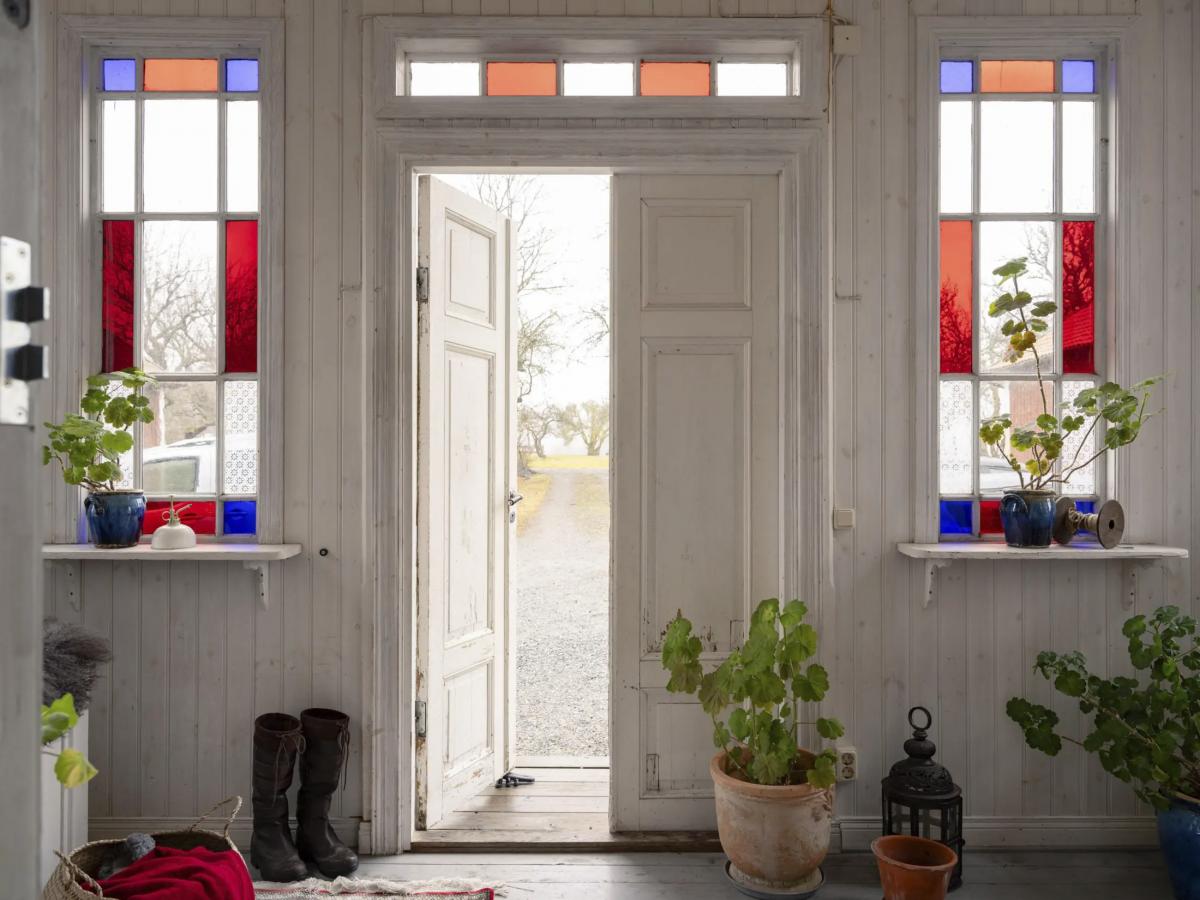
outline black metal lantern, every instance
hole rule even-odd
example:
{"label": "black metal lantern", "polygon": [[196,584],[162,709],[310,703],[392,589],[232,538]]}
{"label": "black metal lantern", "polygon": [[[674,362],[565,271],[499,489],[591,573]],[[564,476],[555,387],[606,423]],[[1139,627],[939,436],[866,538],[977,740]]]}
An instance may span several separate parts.
{"label": "black metal lantern", "polygon": [[[909,710],[908,722],[914,730],[913,736],[903,744],[908,758],[895,763],[882,783],[883,835],[906,834],[933,839],[953,849],[959,855],[949,886],[951,891],[961,885],[963,865],[962,809],[963,805],[961,790],[945,767],[932,760],[937,748],[926,736],[933,719],[925,707],[917,706]],[[922,727],[913,720],[916,713],[923,713],[926,721]]]}

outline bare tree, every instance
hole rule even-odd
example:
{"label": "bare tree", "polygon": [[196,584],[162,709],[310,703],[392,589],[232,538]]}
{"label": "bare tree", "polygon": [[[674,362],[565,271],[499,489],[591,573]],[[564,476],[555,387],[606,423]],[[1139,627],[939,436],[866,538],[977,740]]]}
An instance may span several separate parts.
{"label": "bare tree", "polygon": [[580,404],[570,404],[562,410],[558,432],[564,441],[570,441],[577,436],[583,440],[588,456],[599,456],[609,435],[610,429],[609,405],[607,401],[588,400]]}
{"label": "bare tree", "polygon": [[516,364],[518,380],[517,404],[521,404],[533,392],[535,382],[550,371],[554,358],[565,348],[559,335],[560,316],[555,310],[531,316],[519,315]]}
{"label": "bare tree", "polygon": [[[210,223],[182,223],[157,223],[144,234],[142,345],[144,365],[148,370],[164,372],[215,371],[217,362],[216,258],[215,227]],[[212,228],[211,241],[199,229]]]}
{"label": "bare tree", "polygon": [[532,451],[540,458],[546,458],[544,442],[557,428],[562,412],[558,407],[551,405],[536,405],[522,404],[518,411],[518,426],[522,447]]}

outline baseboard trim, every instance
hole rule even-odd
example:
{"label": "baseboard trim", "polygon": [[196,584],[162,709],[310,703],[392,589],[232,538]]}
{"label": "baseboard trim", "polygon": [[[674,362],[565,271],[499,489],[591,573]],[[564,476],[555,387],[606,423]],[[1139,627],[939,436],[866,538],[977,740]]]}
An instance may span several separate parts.
{"label": "baseboard trim", "polygon": [[[151,833],[185,830],[195,822],[194,818],[171,817],[151,818],[144,817],[110,818],[89,818],[88,827],[88,840],[122,839],[132,833]],[[357,818],[333,818],[331,822],[339,838],[354,849],[358,846],[361,820]],[[247,817],[235,821],[230,828],[230,836],[241,851],[248,852],[252,825],[251,819]],[[202,827],[218,831],[223,827],[220,820],[208,820]],[[295,819],[291,823],[295,829]]]}
{"label": "baseboard trim", "polygon": [[[996,848],[1027,849],[1046,848],[1141,848],[1157,846],[1156,823],[1154,817],[964,817],[964,838],[971,849]],[[872,840],[880,834],[881,822],[878,817],[840,817],[835,824],[837,833],[834,845],[845,851],[868,850]]]}

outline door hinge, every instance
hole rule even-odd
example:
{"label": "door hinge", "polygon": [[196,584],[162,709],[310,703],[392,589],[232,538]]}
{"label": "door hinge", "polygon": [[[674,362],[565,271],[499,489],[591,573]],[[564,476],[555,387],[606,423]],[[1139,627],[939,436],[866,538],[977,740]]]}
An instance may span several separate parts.
{"label": "door hinge", "polygon": [[659,765],[659,755],[655,753],[646,754],[646,792],[660,792]]}
{"label": "door hinge", "polygon": [[419,266],[416,270],[416,297],[418,302],[429,302],[429,268],[426,266]]}
{"label": "door hinge", "polygon": [[422,737],[426,737],[426,702],[422,700],[415,700],[414,720],[415,736]]}

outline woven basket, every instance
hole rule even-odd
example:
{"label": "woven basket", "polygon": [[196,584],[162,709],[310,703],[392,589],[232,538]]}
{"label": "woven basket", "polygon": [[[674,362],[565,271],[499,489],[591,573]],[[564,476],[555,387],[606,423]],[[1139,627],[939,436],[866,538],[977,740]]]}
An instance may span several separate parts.
{"label": "woven basket", "polygon": [[[103,840],[90,842],[76,849],[68,856],[58,853],[60,862],[42,892],[42,900],[94,900],[105,895],[94,879],[109,847],[122,844],[124,840]],[[213,851],[231,850],[239,852],[229,835],[229,830],[242,805],[241,796],[233,796],[217,804],[186,829],[152,834],[157,846],[186,850],[201,846]],[[219,833],[197,827],[220,807],[234,802],[234,809],[225,822],[223,830]]]}

